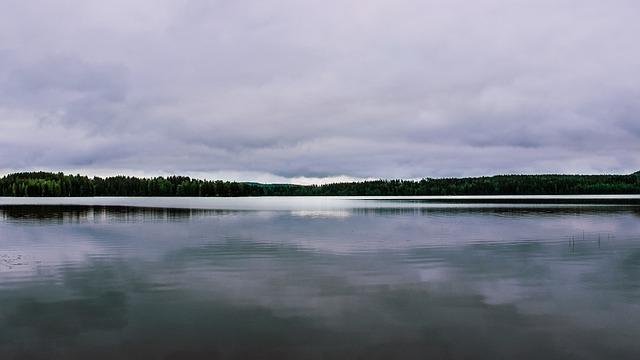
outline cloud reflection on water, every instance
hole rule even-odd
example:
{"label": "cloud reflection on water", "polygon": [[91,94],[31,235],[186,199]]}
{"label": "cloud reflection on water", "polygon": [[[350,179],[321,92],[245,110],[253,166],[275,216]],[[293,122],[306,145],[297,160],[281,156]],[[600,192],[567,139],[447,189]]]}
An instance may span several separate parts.
{"label": "cloud reflection on water", "polygon": [[[4,247],[17,251],[40,251],[45,260],[31,273],[8,283],[12,269],[4,269],[0,289],[0,331],[11,335],[0,339],[0,358],[55,357],[78,358],[178,358],[182,356],[219,359],[322,358],[356,359],[415,358],[455,359],[462,358],[637,358],[640,348],[632,337],[639,329],[634,320],[639,315],[640,265],[637,246],[638,217],[627,211],[580,210],[555,213],[466,210],[423,211],[351,210],[348,217],[294,215],[290,212],[247,212],[169,211],[162,209],[91,208],[46,210],[50,215],[14,216],[4,208],[0,230]],[[63,254],[79,244],[93,249],[67,258]],[[584,228],[587,234],[573,244],[566,238]],[[57,271],[57,276],[40,276],[46,271]]]}

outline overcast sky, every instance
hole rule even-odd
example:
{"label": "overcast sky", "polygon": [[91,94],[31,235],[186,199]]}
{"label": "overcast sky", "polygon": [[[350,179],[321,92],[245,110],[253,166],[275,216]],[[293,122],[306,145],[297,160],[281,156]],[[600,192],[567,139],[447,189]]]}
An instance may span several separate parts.
{"label": "overcast sky", "polygon": [[640,2],[636,0],[451,0],[335,1],[273,0],[251,1],[120,0],[0,1],[0,174],[39,170],[72,172],[92,176],[124,175],[149,176],[178,174],[210,179],[305,182],[347,179],[480,176],[510,173],[630,173],[640,169]]}

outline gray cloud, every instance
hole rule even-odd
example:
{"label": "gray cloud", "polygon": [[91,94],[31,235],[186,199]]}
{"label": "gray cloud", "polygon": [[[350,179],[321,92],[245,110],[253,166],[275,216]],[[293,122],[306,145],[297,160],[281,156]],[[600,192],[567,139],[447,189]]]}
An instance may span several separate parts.
{"label": "gray cloud", "polygon": [[5,155],[0,163],[0,172],[45,168],[92,173],[271,174],[276,177],[347,175],[356,178],[488,175],[508,172],[625,173],[640,169],[638,157],[640,74],[635,36],[640,28],[633,15],[640,10],[635,2],[490,1],[479,4],[457,1],[346,2],[303,3],[287,1],[218,3],[167,1],[148,3],[67,2],[59,4],[12,3],[0,17],[0,122],[4,130],[0,137],[0,150]]}

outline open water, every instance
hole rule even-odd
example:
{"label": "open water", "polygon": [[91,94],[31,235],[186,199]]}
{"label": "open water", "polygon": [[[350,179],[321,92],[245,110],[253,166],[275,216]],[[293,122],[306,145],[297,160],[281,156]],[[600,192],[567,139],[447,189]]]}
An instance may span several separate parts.
{"label": "open water", "polygon": [[0,198],[0,359],[559,359],[639,359],[640,355],[640,215],[639,197],[523,197],[495,198],[128,198],[36,199]]}

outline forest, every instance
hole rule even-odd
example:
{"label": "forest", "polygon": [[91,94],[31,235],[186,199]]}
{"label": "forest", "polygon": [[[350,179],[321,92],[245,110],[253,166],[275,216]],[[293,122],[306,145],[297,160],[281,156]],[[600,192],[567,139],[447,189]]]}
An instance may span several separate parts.
{"label": "forest", "polygon": [[118,176],[102,178],[47,172],[22,172],[6,175],[0,179],[0,196],[11,197],[81,197],[104,196],[166,196],[217,197],[266,196],[402,196],[425,195],[538,195],[619,194],[640,194],[640,172],[627,175],[500,175],[484,177],[450,178],[425,178],[421,180],[383,180],[337,183],[321,185],[268,184],[194,179],[184,176],[176,176],[145,178]]}

